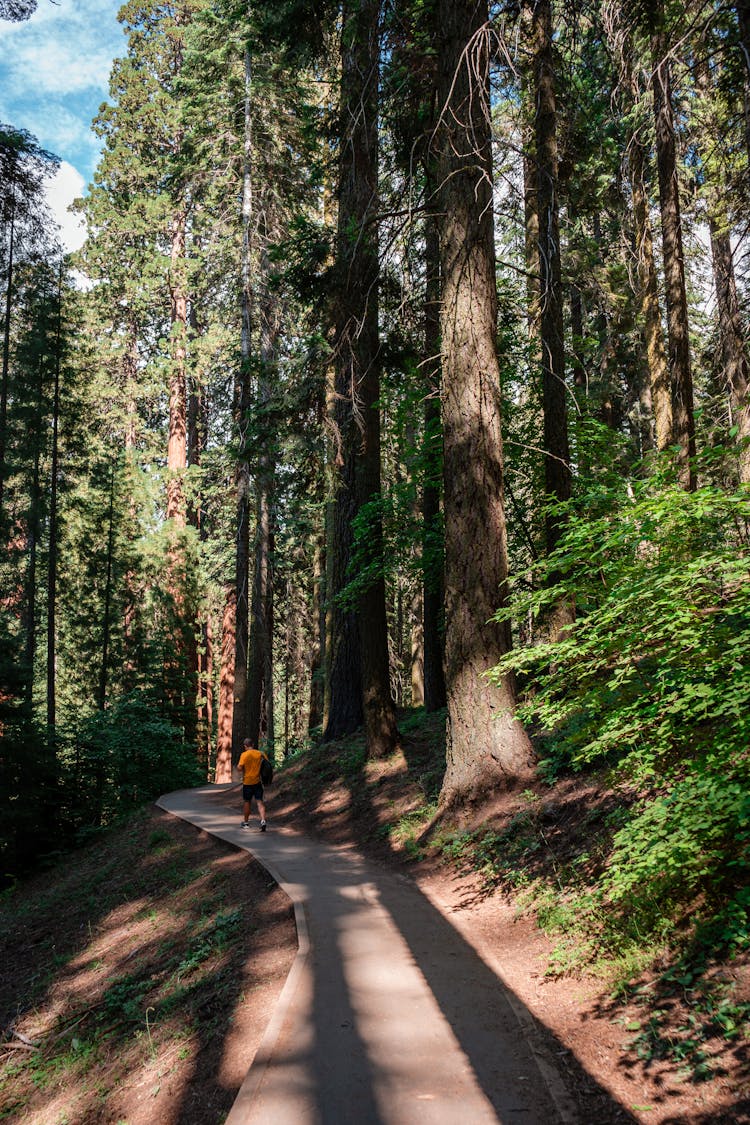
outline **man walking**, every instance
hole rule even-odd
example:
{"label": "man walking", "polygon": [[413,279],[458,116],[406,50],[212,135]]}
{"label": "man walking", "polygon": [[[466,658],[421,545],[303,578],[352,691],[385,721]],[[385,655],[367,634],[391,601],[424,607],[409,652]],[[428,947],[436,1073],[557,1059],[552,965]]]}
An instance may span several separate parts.
{"label": "man walking", "polygon": [[260,818],[260,830],[265,833],[267,827],[263,785],[261,779],[261,763],[264,758],[268,760],[266,755],[252,746],[250,739],[245,738],[244,743],[244,749],[238,761],[238,768],[242,773],[243,818],[241,827],[248,830],[252,799],[255,798]]}

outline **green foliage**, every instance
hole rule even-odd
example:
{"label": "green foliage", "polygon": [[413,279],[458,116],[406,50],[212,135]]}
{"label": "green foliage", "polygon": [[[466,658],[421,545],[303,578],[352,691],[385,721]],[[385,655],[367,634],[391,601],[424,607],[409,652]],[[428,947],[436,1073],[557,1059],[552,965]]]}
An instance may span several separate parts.
{"label": "green foliage", "polygon": [[731,1043],[746,1037],[750,1022],[750,1004],[737,999],[733,994],[733,986],[720,981],[696,982],[690,973],[674,979],[674,974],[666,974],[661,983],[678,987],[683,1015],[678,1021],[669,1018],[676,993],[667,991],[660,993],[657,1007],[651,1007],[651,997],[642,996],[635,998],[648,1009],[643,1019],[630,1020],[624,1025],[627,1031],[636,1033],[628,1045],[638,1058],[648,1063],[658,1059],[667,1059],[677,1064],[678,1073],[694,1082],[706,1081],[718,1070],[711,1057],[716,1052],[709,1047],[709,1040],[719,1038]]}
{"label": "green foliage", "polygon": [[[646,481],[599,485],[566,511],[566,530],[558,549],[538,569],[539,587],[531,591],[516,586],[510,607],[497,616],[525,623],[531,614],[540,628],[538,641],[505,657],[493,674],[514,670],[526,677],[527,689],[520,713],[525,722],[543,731],[553,772],[565,760],[577,769],[599,760],[611,764],[613,776],[634,785],[639,799],[615,835],[611,862],[603,876],[602,889],[623,915],[634,911],[652,926],[659,912],[705,895],[709,915],[728,919],[716,938],[733,946],[748,942],[747,897],[743,890],[750,868],[750,598],[746,491],[728,494],[708,479],[694,494],[684,492],[664,471]],[[563,600],[575,605],[577,619],[559,636],[545,636],[544,620]]]}
{"label": "green foliage", "polygon": [[164,716],[158,701],[143,692],[134,692],[122,697],[107,711],[95,713],[83,721],[75,735],[61,753],[62,781],[69,794],[71,817],[76,825],[108,823],[135,807],[168,791],[200,784],[204,777],[196,761],[193,747],[187,744],[181,731]]}

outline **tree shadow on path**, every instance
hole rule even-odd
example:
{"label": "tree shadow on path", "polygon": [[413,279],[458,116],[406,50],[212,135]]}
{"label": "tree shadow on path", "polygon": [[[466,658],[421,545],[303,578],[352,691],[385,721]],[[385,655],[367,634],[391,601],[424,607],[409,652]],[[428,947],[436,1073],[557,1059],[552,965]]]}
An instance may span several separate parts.
{"label": "tree shadow on path", "polygon": [[[309,882],[281,853],[279,864],[304,897],[314,944],[325,947],[325,957],[315,965],[312,1023],[314,1031],[308,1061],[314,1073],[320,1121],[352,1121],[376,1124],[384,1120],[378,1108],[405,1079],[400,1067],[382,1063],[367,1044],[367,998],[351,985],[349,966],[364,955],[351,933],[368,925],[361,897],[368,896],[385,914],[406,946],[406,954],[420,973],[498,1121],[575,1122],[586,1125],[636,1121],[632,1115],[606,1091],[549,1030],[520,1001],[454,926],[408,877],[373,860],[364,861],[347,846],[332,847],[318,842],[322,858]],[[359,1068],[358,1080],[340,1088],[348,1090],[341,1105],[332,1110],[330,1089],[337,1089],[335,1071],[341,1066]],[[417,1041],[421,1032],[409,1010],[402,1012],[407,1053],[418,1059]],[[366,786],[352,777],[349,783],[359,811],[367,800]],[[346,1098],[357,1098],[357,1116],[346,1115]],[[440,1069],[440,1057],[430,1059],[433,1086]],[[408,1039],[410,1025],[416,1040],[411,1053]]]}

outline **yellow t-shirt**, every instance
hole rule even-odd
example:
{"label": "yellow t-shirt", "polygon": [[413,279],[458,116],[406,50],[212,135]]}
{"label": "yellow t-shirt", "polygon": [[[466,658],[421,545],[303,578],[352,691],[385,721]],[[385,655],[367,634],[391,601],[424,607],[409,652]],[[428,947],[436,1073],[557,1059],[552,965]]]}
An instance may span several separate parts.
{"label": "yellow t-shirt", "polygon": [[238,767],[243,773],[243,785],[254,785],[260,783],[260,766],[261,760],[264,756],[260,750],[250,748],[242,752],[238,762]]}

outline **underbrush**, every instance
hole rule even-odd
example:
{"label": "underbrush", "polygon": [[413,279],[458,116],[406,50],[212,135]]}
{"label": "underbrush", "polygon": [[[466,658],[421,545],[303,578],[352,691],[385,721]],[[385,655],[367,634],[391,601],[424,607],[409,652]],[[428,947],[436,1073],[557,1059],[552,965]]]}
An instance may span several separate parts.
{"label": "underbrush", "polygon": [[604,989],[600,1006],[607,1016],[630,1033],[625,1054],[647,1066],[658,1060],[672,1063],[681,1077],[698,1082],[723,1073],[727,1055],[739,1050],[750,1032],[750,998],[737,982],[748,979],[735,919],[726,926],[727,907],[717,909],[716,900],[695,900],[687,906],[679,897],[655,897],[643,888],[638,895],[613,898],[607,878],[623,824],[636,815],[631,793],[615,803],[601,774],[561,777],[548,788],[520,796],[515,813],[502,824],[481,825],[469,831],[443,825],[432,834],[431,847],[444,860],[479,879],[486,893],[509,894],[519,914],[530,913],[552,942],[544,973],[549,976],[592,976],[600,979]]}
{"label": "underbrush", "polygon": [[[711,481],[712,461],[697,465],[705,484],[694,493],[686,493],[664,468],[643,480],[599,482],[558,514],[566,527],[558,548],[540,567],[535,590],[519,586],[501,617],[525,628],[531,618],[539,622],[536,642],[510,652],[493,672],[497,677],[512,670],[522,674],[527,689],[518,715],[534,729],[544,731],[542,774],[551,780],[567,769],[606,768],[608,788],[631,794],[605,839],[606,859],[594,882],[608,921],[597,928],[597,946],[609,946],[609,933],[633,930],[642,942],[677,939],[697,959],[713,952],[729,956],[750,947],[750,535],[747,488],[732,494]],[[575,606],[575,620],[557,636],[545,636],[544,623],[561,604]],[[690,922],[677,934],[677,921],[692,910]]]}

